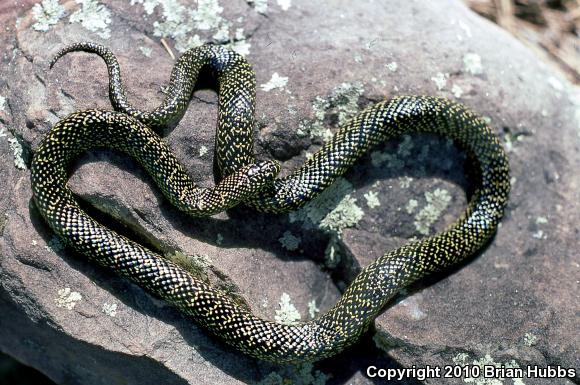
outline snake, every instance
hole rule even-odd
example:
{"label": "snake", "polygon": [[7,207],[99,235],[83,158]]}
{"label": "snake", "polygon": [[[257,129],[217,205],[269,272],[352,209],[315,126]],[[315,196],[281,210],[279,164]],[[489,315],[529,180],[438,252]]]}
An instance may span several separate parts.
{"label": "snake", "polygon": [[[311,157],[285,177],[278,177],[281,166],[276,160],[256,160],[253,145],[253,132],[255,124],[255,72],[244,57],[220,45],[205,44],[185,51],[174,64],[162,103],[150,112],[135,108],[127,100],[117,59],[109,49],[96,43],[82,42],[66,46],[55,55],[50,67],[66,53],[84,51],[100,56],[106,64],[109,77],[109,94],[114,111],[92,109],[75,112],[56,123],[37,146],[31,165],[31,179],[33,199],[44,220],[65,244],[91,260],[129,279],[149,292],[176,307],[204,329],[235,349],[259,359],[280,363],[311,362],[334,355],[355,342],[399,291],[429,274],[446,269],[473,255],[490,242],[496,232],[508,201],[510,183],[508,158],[493,128],[480,116],[464,105],[441,97],[417,95],[396,96],[367,107],[349,120]],[[97,222],[82,209],[67,185],[67,168],[74,158],[90,149],[105,147],[126,153],[142,165],[168,200],[186,213],[200,217],[208,216],[241,204],[264,213],[282,213],[297,209],[315,198],[372,148],[393,138],[414,133],[432,133],[453,140],[471,159],[477,172],[477,183],[461,216],[443,231],[388,251],[360,270],[333,307],[313,320],[289,324],[277,322],[257,316],[233,296],[194,276],[173,262]],[[159,128],[178,122],[187,108],[201,74],[210,74],[217,80],[218,112],[215,146],[215,158],[220,175],[214,187],[202,188],[196,184],[159,135]]]}

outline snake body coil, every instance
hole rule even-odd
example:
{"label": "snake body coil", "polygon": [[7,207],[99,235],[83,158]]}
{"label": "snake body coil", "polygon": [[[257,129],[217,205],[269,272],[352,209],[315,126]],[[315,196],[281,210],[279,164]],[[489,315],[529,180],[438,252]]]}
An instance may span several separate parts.
{"label": "snake body coil", "polygon": [[[425,96],[396,97],[369,107],[346,123],[315,155],[287,177],[275,179],[279,170],[276,162],[256,162],[253,154],[252,133],[254,122],[255,79],[252,69],[241,56],[217,46],[206,45],[186,52],[174,66],[166,98],[160,107],[149,113],[135,109],[125,99],[117,60],[107,48],[91,43],[79,43],[60,50],[52,64],[65,53],[80,50],[96,53],[104,59],[109,70],[111,99],[117,112],[90,110],[74,113],[56,124],[37,149],[32,164],[31,174],[34,200],[49,225],[67,244],[97,262],[125,276],[192,316],[197,322],[227,343],[252,356],[276,362],[312,361],[334,354],[355,341],[399,289],[432,272],[452,265],[477,251],[492,237],[503,214],[509,191],[509,169],[506,156],[496,136],[484,121],[465,107],[445,99]],[[143,165],[169,200],[191,215],[209,215],[242,202],[264,212],[284,212],[299,207],[314,198],[340,176],[364,153],[377,144],[402,134],[417,132],[435,133],[453,139],[478,163],[481,183],[471,198],[464,214],[447,231],[388,252],[363,269],[352,282],[334,307],[313,321],[291,325],[284,325],[259,318],[224,293],[193,277],[178,266],[136,243],[99,224],[81,210],[67,186],[66,167],[72,158],[92,147],[109,146],[128,153]],[[223,179],[212,189],[199,189],[191,180],[161,139],[148,126],[157,127],[178,121],[183,114],[191,97],[199,71],[208,66],[216,75],[219,86],[218,125],[216,139],[216,157]]]}

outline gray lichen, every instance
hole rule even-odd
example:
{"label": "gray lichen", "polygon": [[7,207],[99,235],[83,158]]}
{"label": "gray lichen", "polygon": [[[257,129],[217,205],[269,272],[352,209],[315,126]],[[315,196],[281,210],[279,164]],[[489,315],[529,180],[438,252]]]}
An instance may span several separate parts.
{"label": "gray lichen", "polygon": [[111,32],[108,25],[111,23],[111,13],[109,9],[102,4],[101,4],[96,0],[75,0],[82,7],[72,14],[68,20],[72,23],[79,23],[86,29],[97,34],[104,39],[109,39]]}
{"label": "gray lichen", "polygon": [[58,296],[55,300],[57,306],[70,310],[74,309],[77,303],[82,300],[82,295],[75,291],[73,291],[68,287],[58,290]]}
{"label": "gray lichen", "polygon": [[279,241],[285,249],[290,250],[288,251],[293,251],[297,250],[301,242],[301,238],[299,237],[294,236],[290,231],[285,231],[282,236],[279,240]]}
{"label": "gray lichen", "polygon": [[34,5],[32,9],[32,14],[36,22],[32,26],[33,29],[37,31],[46,32],[61,19],[64,15],[65,11],[64,7],[60,4],[58,0],[43,0],[42,2]]}
{"label": "gray lichen", "polygon": [[483,73],[483,68],[481,60],[481,56],[475,53],[468,53],[463,56],[464,70],[468,73],[474,75],[478,75]]}
{"label": "gray lichen", "polygon": [[196,276],[203,278],[207,277],[207,269],[212,265],[212,261],[209,257],[205,255],[199,254],[188,255],[180,251],[175,251],[175,252],[167,256],[168,259],[175,263]]}
{"label": "gray lichen", "polygon": [[280,323],[288,325],[296,324],[301,318],[300,314],[296,308],[291,302],[291,298],[287,293],[283,293],[279,302],[280,309],[276,310],[275,320]]}
{"label": "gray lichen", "polygon": [[[424,208],[419,211],[415,217],[414,224],[417,231],[424,235],[428,235],[430,231],[430,227],[434,224],[449,204],[451,200],[451,196],[447,190],[438,188],[432,192],[426,192],[425,196],[427,204]],[[407,207],[407,211],[409,211],[409,207]]]}
{"label": "gray lichen", "polygon": [[359,112],[358,102],[360,97],[364,91],[362,84],[358,83],[343,83],[334,88],[329,98],[316,97],[312,104],[312,108],[314,116],[314,120],[305,120],[300,123],[297,134],[302,137],[321,138],[325,141],[332,137],[332,132],[325,126],[324,121],[325,117],[329,114],[336,114],[338,118],[338,126],[343,125],[346,121]]}
{"label": "gray lichen", "polygon": [[372,209],[376,208],[380,206],[380,201],[378,197],[378,193],[374,191],[368,191],[364,196],[367,206]]}
{"label": "gray lichen", "polygon": [[[497,368],[511,369],[520,368],[520,366],[514,359],[507,362],[496,362],[490,354],[486,354],[485,356],[471,360],[467,353],[458,353],[452,360],[454,364],[462,366],[479,366],[482,373],[485,366],[493,366]],[[504,385],[507,379],[503,377],[489,377],[481,375],[477,377],[463,377],[463,382],[478,385]],[[509,378],[510,382],[514,385],[526,385],[521,378]]]}
{"label": "gray lichen", "polygon": [[17,138],[9,138],[8,141],[13,152],[14,160],[14,165],[19,169],[24,170],[27,168],[23,157],[23,148],[21,144]]}
{"label": "gray lichen", "polygon": [[303,228],[307,229],[315,227],[331,233],[340,234],[344,228],[351,227],[357,224],[362,218],[364,214],[363,210],[356,204],[356,199],[350,195],[354,190],[352,184],[343,178],[338,178],[330,187],[325,190],[315,199],[310,202],[300,209],[289,214],[290,222],[303,221]]}
{"label": "gray lichen", "polygon": [[247,41],[242,28],[238,28],[233,31],[234,23],[222,17],[223,8],[217,0],[197,0],[197,7],[188,7],[175,0],[131,0],[131,4],[142,4],[146,14],[151,15],[158,6],[161,10],[161,19],[153,23],[154,35],[160,37],[169,37],[175,40],[175,47],[180,53],[210,41],[221,43],[244,56],[249,53],[250,45]]}
{"label": "gray lichen", "polygon": [[276,72],[275,71],[272,75],[271,79],[266,83],[260,85],[260,87],[263,91],[267,92],[276,89],[283,89],[286,85],[288,81],[288,77],[281,76]]}
{"label": "gray lichen", "polygon": [[114,304],[104,303],[101,310],[102,310],[103,313],[111,317],[115,317],[117,313],[117,304],[113,303]]}
{"label": "gray lichen", "polygon": [[310,362],[305,364],[295,365],[288,365],[275,372],[272,372],[255,385],[325,385],[328,379],[328,376],[318,370],[314,370],[313,366]]}

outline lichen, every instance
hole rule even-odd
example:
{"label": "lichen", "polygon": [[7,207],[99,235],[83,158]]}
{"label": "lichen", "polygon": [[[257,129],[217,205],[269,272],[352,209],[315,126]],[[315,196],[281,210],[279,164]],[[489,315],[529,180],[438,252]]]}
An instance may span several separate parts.
{"label": "lichen", "polygon": [[427,147],[416,157],[411,157],[412,151],[414,147],[411,136],[407,135],[404,135],[402,140],[398,145],[395,153],[382,150],[376,150],[371,152],[371,164],[377,168],[384,168],[385,166],[390,169],[396,170],[400,170],[404,168],[406,164],[410,164],[416,161],[420,161],[424,157],[423,152],[428,151]]}
{"label": "lichen", "polygon": [[564,90],[564,86],[562,82],[555,77],[554,76],[550,76],[547,80],[548,84],[555,90],[560,92]]}
{"label": "lichen", "polygon": [[336,114],[338,117],[338,126],[343,125],[346,121],[359,112],[358,102],[360,97],[364,91],[362,84],[358,83],[343,83],[333,89],[330,97],[326,99],[319,96],[315,98],[312,104],[312,108],[314,116],[314,120],[305,120],[300,123],[297,134],[302,137],[308,136],[313,139],[317,138],[321,138],[325,141],[332,137],[332,132],[324,124],[325,117],[329,114]]}
{"label": "lichen", "polygon": [[392,72],[396,72],[398,68],[398,64],[395,62],[390,62],[392,63],[385,64],[385,66],[388,70]]}
{"label": "lichen", "polygon": [[102,312],[107,315],[111,317],[115,317],[117,313],[117,304],[113,303],[114,304],[104,303],[102,307]]}
{"label": "lichen", "polygon": [[82,7],[72,14],[68,20],[72,23],[79,23],[86,29],[97,34],[104,39],[108,39],[111,32],[108,25],[111,23],[111,13],[109,9],[102,4],[101,4],[96,0],[75,0]]}
{"label": "lichen", "polygon": [[220,233],[218,233],[216,237],[216,243],[219,247],[220,246],[223,244],[224,238],[222,234]]}
{"label": "lichen", "polygon": [[287,11],[291,6],[291,0],[277,0],[277,3],[283,11]]}
{"label": "lichen", "polygon": [[36,22],[32,26],[33,30],[44,32],[48,31],[54,25],[64,16],[65,11],[64,7],[60,4],[58,0],[43,0],[42,2],[34,5],[32,9],[32,14]]}
{"label": "lichen", "polygon": [[463,56],[464,70],[468,73],[474,75],[478,75],[483,73],[483,68],[481,60],[481,56],[475,53],[468,53]]}
{"label": "lichen", "polygon": [[526,333],[524,336],[524,343],[525,345],[530,347],[536,345],[538,340],[538,337],[535,335],[531,333]]}
{"label": "lichen", "polygon": [[306,364],[292,365],[287,365],[281,368],[280,370],[270,373],[255,385],[325,385],[328,379],[328,376],[318,370],[314,370],[312,363],[304,363]]}
{"label": "lichen", "polygon": [[17,138],[9,138],[8,141],[13,152],[14,159],[14,163],[15,167],[19,169],[24,170],[27,168],[23,157],[23,148],[21,144]]}
{"label": "lichen", "polygon": [[458,85],[457,84],[453,84],[451,91],[455,97],[455,98],[459,98],[458,99],[462,97],[464,92],[462,88]]}
{"label": "lichen", "polygon": [[303,222],[303,228],[308,229],[315,227],[330,233],[340,234],[344,228],[351,227],[357,224],[362,218],[364,214],[363,210],[356,204],[356,199],[350,195],[354,190],[352,184],[343,178],[338,178],[335,182],[315,199],[310,202],[300,209],[290,213],[289,218],[291,222],[299,221]]}
{"label": "lichen", "polygon": [[547,237],[544,232],[544,231],[540,229],[538,230],[532,234],[532,237],[536,239],[546,239]]}
{"label": "lichen", "polygon": [[263,91],[268,92],[275,89],[283,89],[286,85],[288,81],[288,77],[281,76],[276,72],[275,71],[272,75],[271,79],[266,83],[260,85],[260,87]]}
{"label": "lichen", "polygon": [[311,319],[314,319],[316,316],[320,311],[316,304],[316,300],[314,299],[308,302],[308,312]]}
{"label": "lichen", "polygon": [[208,153],[208,148],[204,145],[202,145],[199,150],[199,156],[202,157]]}
{"label": "lichen", "polygon": [[156,7],[161,7],[161,19],[153,23],[154,35],[160,37],[169,37],[174,39],[176,51],[183,52],[191,48],[198,47],[211,40],[234,50],[242,55],[247,55],[251,46],[247,41],[241,28],[237,29],[233,38],[230,31],[234,24],[222,17],[223,9],[218,0],[198,0],[196,8],[186,7],[177,0],[132,0],[131,4],[142,4],[147,14],[152,14]]}
{"label": "lichen", "polygon": [[211,30],[220,28],[220,24],[224,22],[224,20],[220,15],[223,11],[223,7],[220,6],[217,0],[198,0],[197,2],[198,6],[196,11],[191,12],[193,20],[197,29],[202,30]]}
{"label": "lichen", "polygon": [[301,238],[299,237],[294,236],[290,231],[285,231],[282,236],[279,240],[279,241],[285,249],[290,250],[288,251],[293,251],[297,250],[301,242]]}
{"label": "lichen", "polygon": [[376,208],[380,206],[380,202],[378,197],[378,193],[373,191],[368,191],[364,196],[367,206],[372,209]]}
{"label": "lichen", "polygon": [[148,47],[139,47],[139,49],[144,56],[147,57],[151,57],[152,52],[152,48]]}
{"label": "lichen", "polygon": [[414,224],[417,231],[424,235],[429,235],[431,225],[434,224],[441,214],[447,207],[451,200],[451,196],[447,190],[438,188],[432,192],[426,192],[425,197],[428,204],[418,212],[414,219]]}
{"label": "lichen", "polygon": [[72,310],[78,302],[82,300],[82,295],[75,291],[71,291],[70,287],[66,287],[66,288],[58,290],[58,296],[55,300],[57,306],[64,308],[68,310]]}
{"label": "lichen", "polygon": [[337,206],[320,221],[319,227],[324,230],[341,234],[343,229],[355,226],[364,216],[364,211],[356,204],[357,200],[349,194],[344,196]]}
{"label": "lichen", "polygon": [[431,79],[435,84],[438,90],[442,90],[446,86],[449,75],[448,73],[443,73],[439,72],[433,77],[431,77]]}
{"label": "lichen", "polygon": [[[474,359],[469,363],[469,355],[465,353],[460,353],[453,357],[452,360],[454,364],[462,366],[479,366],[482,374],[485,366],[493,366],[497,368],[512,369],[520,368],[519,364],[514,360],[506,362],[497,362],[488,354],[478,359]],[[463,377],[463,381],[466,383],[471,383],[477,385],[504,385],[504,381],[507,378],[501,377],[489,377],[481,375],[477,377]],[[511,378],[514,385],[524,385],[522,378]]]}
{"label": "lichen", "polygon": [[295,306],[291,303],[291,299],[289,295],[284,292],[281,297],[279,303],[280,309],[276,310],[275,320],[280,323],[288,325],[292,325],[298,323],[296,322],[300,320],[301,316]]}
{"label": "lichen", "polygon": [[418,206],[418,201],[414,199],[410,199],[407,204],[405,208],[407,213],[410,214],[412,214]]}
{"label": "lichen", "polygon": [[166,256],[169,260],[175,263],[191,273],[199,277],[206,277],[207,273],[207,269],[212,265],[212,261],[207,255],[199,254],[188,255],[180,251],[176,251]]}

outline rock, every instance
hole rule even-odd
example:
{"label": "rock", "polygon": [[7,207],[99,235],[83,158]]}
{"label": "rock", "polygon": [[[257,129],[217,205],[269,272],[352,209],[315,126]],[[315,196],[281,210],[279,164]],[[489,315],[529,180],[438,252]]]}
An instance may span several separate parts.
{"label": "rock", "polygon": [[[222,2],[223,12],[211,2],[200,2],[197,15],[185,12],[197,6],[183,2],[185,8],[147,7],[164,1],[126,3],[103,1],[92,13],[75,2],[44,1],[39,12],[27,6],[15,25],[0,33],[5,71],[0,81],[0,131],[0,168],[7,187],[0,195],[0,307],[0,349],[63,384],[180,383],[300,383],[375,384],[365,373],[368,366],[403,368],[460,364],[558,365],[579,370],[577,320],[578,235],[579,157],[578,92],[510,36],[453,0],[436,2],[395,1],[384,7],[371,1],[327,5],[302,1],[269,3]],[[61,248],[32,205],[28,169],[31,153],[54,122],[73,111],[96,107],[110,109],[105,66],[98,58],[82,53],[69,54],[49,72],[47,63],[58,48],[77,40],[96,40],[110,47],[118,55],[130,101],[147,110],[159,104],[173,61],[159,42],[162,36],[178,50],[200,39],[232,40],[229,44],[247,56],[257,73],[257,156],[281,158],[286,171],[302,163],[337,125],[365,105],[398,94],[434,94],[456,99],[488,117],[510,153],[514,189],[502,228],[488,248],[457,269],[423,281],[406,291],[376,320],[377,332],[337,357],[311,366],[276,366],[250,359],[213,340],[184,316],[132,284],[85,261],[83,257]],[[303,212],[276,217],[259,215],[243,208],[211,218],[193,219],[180,214],[167,203],[145,173],[130,158],[103,150],[84,155],[74,164],[70,184],[84,205],[102,221],[168,256],[180,259],[214,284],[243,296],[257,313],[270,319],[300,315],[303,321],[330,307],[340,295],[338,289],[374,257],[413,238],[440,231],[460,214],[466,202],[463,191],[474,187],[463,171],[464,155],[442,138],[414,136],[391,142],[363,159],[309,216],[319,219],[311,224]],[[212,161],[217,96],[211,91],[198,91],[181,123],[166,137],[169,144],[197,182],[207,186],[213,184]],[[568,380],[524,379],[526,384],[572,383]],[[346,221],[323,220],[337,206]],[[466,378],[432,380],[438,383],[460,383]],[[168,22],[172,18],[182,29]]]}

